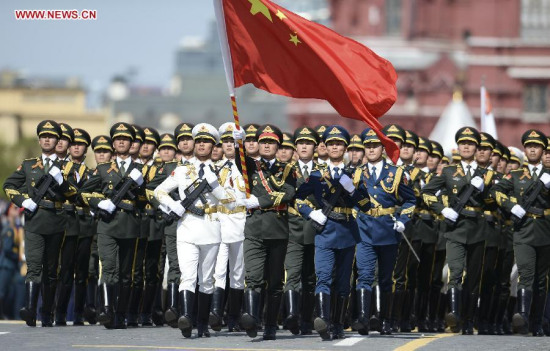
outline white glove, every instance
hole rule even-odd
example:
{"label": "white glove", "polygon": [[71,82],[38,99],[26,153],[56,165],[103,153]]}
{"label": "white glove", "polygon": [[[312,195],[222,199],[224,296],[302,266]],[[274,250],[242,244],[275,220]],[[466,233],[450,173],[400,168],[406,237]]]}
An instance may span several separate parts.
{"label": "white glove", "polygon": [[33,212],[37,209],[37,205],[32,199],[28,198],[29,199],[25,199],[22,203],[22,207],[26,208],[27,209],[32,212]]}
{"label": "white glove", "polygon": [[347,192],[351,194],[352,193],[355,191],[355,187],[351,178],[345,174],[344,174],[340,177],[339,182]]}
{"label": "white glove", "polygon": [[544,173],[540,176],[539,180],[543,183],[546,188],[550,188],[550,174],[546,173]]}
{"label": "white glove", "polygon": [[311,212],[309,216],[310,218],[311,219],[321,225],[323,225],[327,222],[327,218],[322,212],[322,210],[318,209],[320,210],[315,210]]}
{"label": "white glove", "polygon": [[476,176],[471,180],[471,184],[480,191],[483,191],[484,187],[484,182],[482,178],[478,176]]}
{"label": "white glove", "polygon": [[185,208],[182,206],[181,202],[177,201],[171,201],[168,205],[168,207],[171,211],[175,213],[180,217],[182,217],[185,212]]}
{"label": "white glove", "polygon": [[511,210],[511,213],[520,219],[523,218],[526,213],[526,211],[519,205],[517,204],[513,206]]}
{"label": "white glove", "polygon": [[394,222],[394,226],[393,229],[398,232],[401,233],[403,233],[405,230],[405,226],[401,221],[398,221]]}
{"label": "white glove", "polygon": [[256,196],[252,195],[250,195],[250,198],[246,199],[246,198],[243,200],[244,204],[245,205],[247,209],[251,209],[260,207],[259,202]]}
{"label": "white glove", "polygon": [[441,213],[445,218],[453,222],[455,222],[458,218],[459,214],[454,210],[451,208],[447,207],[443,209]]}
{"label": "white glove", "polygon": [[60,186],[63,182],[63,176],[59,168],[55,166],[54,165],[51,169],[50,167],[49,173],[56,181]]}
{"label": "white glove", "polygon": [[243,140],[246,138],[246,134],[242,127],[241,129],[234,129],[233,132],[233,137],[235,141],[242,140]]}
{"label": "white glove", "polygon": [[204,174],[204,178],[212,188],[216,188],[219,184],[218,178],[216,174],[213,172],[209,166],[205,166],[204,168],[205,172]]}
{"label": "white glove", "polygon": [[109,213],[113,213],[116,209],[116,207],[110,199],[105,199],[107,200],[103,200],[98,203],[98,208],[102,209],[108,212]]}
{"label": "white glove", "polygon": [[129,177],[139,186],[141,186],[142,185],[144,181],[141,171],[137,170],[139,169],[133,168],[129,175]]}

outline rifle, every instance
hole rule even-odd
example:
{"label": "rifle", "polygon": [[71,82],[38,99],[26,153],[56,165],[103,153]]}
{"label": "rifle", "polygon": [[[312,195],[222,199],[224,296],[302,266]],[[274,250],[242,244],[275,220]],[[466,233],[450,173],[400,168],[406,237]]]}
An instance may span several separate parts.
{"label": "rifle", "polygon": [[[206,179],[196,178],[184,191],[185,199],[180,202],[186,211],[199,216],[204,216],[205,212],[204,209],[196,207],[194,204],[198,198],[205,206],[207,204],[207,200],[204,193],[213,191]],[[162,217],[169,222],[179,220],[181,217],[171,210],[170,213]],[[216,177],[219,173],[231,160],[227,160],[222,166],[214,171]]]}
{"label": "rifle", "polygon": [[[46,174],[41,177],[38,181],[36,185],[37,186],[32,188],[35,190],[34,195],[31,200],[38,205],[39,203],[47,193],[53,198],[57,197],[56,196],[55,192],[51,189],[52,185],[57,184],[54,178],[50,174]],[[38,209],[33,212],[25,208],[24,212],[27,218],[30,219],[34,216]]]}
{"label": "rifle", "polygon": [[[452,208],[455,212],[459,214],[470,199],[470,198],[477,189],[471,184],[468,184],[467,186],[461,193],[458,197],[458,200]],[[449,226],[453,227],[456,225],[456,221],[454,222],[448,219],[445,219],[445,223]]]}
{"label": "rifle", "polygon": [[[540,195],[544,185],[541,181],[537,181],[537,182],[531,185],[527,190],[524,195],[522,199],[521,206],[527,211],[529,210]],[[514,229],[517,230],[521,227],[526,219],[525,215],[521,218],[517,217],[516,215],[512,214],[512,220],[514,225]]]}
{"label": "rifle", "polygon": [[[342,185],[338,181],[337,184],[331,188],[331,194],[328,200],[322,198],[322,212],[328,219],[331,213],[336,205],[338,201],[341,196],[344,189]],[[317,233],[321,233],[323,230],[326,224],[321,224],[313,220],[312,219],[311,224]]]}
{"label": "rifle", "polygon": [[[119,182],[114,190],[114,194],[111,198],[111,202],[117,207],[119,207],[123,199],[127,196],[132,200],[136,197],[130,190],[134,184],[134,180],[128,176],[123,179]],[[105,222],[110,222],[115,216],[115,212],[111,213],[100,208],[98,212],[100,218]]]}

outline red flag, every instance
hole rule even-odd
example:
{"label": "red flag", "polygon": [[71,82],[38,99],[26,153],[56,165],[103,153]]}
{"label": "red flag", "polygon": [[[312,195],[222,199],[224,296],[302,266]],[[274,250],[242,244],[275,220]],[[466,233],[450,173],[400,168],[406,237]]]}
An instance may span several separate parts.
{"label": "red flag", "polygon": [[[381,126],[377,119],[389,110],[396,100],[396,85],[397,75],[391,63],[356,41],[342,36],[324,26],[307,20],[267,0],[220,0],[223,8],[218,13],[223,12],[225,29],[227,40],[225,44],[222,36],[222,50],[225,55],[230,54],[229,58],[225,57],[227,67],[232,68],[233,74],[228,73],[228,78],[234,80],[233,87],[239,87],[250,82],[256,87],[272,93],[297,98],[314,98],[327,100],[341,116],[364,121],[375,130],[385,146],[387,154],[395,161],[399,155],[398,147],[380,131]],[[224,44],[229,48],[224,51]]]}

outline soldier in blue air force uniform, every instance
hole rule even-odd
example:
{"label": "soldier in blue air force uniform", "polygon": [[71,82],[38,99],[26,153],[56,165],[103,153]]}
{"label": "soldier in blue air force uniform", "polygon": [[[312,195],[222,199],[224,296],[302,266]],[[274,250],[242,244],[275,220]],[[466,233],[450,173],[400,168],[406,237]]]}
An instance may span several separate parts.
{"label": "soldier in blue air force uniform", "polygon": [[[349,175],[345,174],[350,171],[344,167],[343,156],[350,139],[349,134],[342,126],[332,126],[327,128],[323,135],[323,140],[327,146],[329,160],[323,168],[314,170],[307,181],[298,188],[296,204],[301,215],[305,218],[309,218],[324,227],[315,237],[315,269],[317,278],[316,287],[316,303],[318,315],[314,322],[314,328],[319,333],[323,340],[330,340],[330,300],[331,287],[334,270],[337,281],[335,285],[336,303],[333,309],[333,338],[344,338],[343,323],[347,309],[350,291],[350,279],[355,249],[355,245],[360,241],[357,224],[353,215],[353,208],[357,206],[366,210],[368,208],[369,198],[366,188],[356,189],[362,170],[357,168]],[[328,216],[323,213],[323,207],[334,205]],[[315,204],[308,200],[312,193],[315,199]]]}
{"label": "soldier in blue air force uniform", "polygon": [[[377,135],[372,129],[368,128],[362,132],[362,137],[368,162],[360,168],[361,171],[358,190],[362,192],[368,192],[370,199],[370,208],[359,208],[357,220],[361,241],[357,246],[356,259],[358,270],[357,293],[358,319],[354,321],[354,327],[362,335],[368,334],[372,288],[375,276],[376,265],[378,262],[378,281],[381,301],[380,314],[382,321],[381,335],[391,334],[391,328],[392,274],[396,262],[398,246],[401,240],[402,234],[415,208],[416,200],[413,190],[407,184],[407,179],[403,168],[389,164],[383,157],[383,147]],[[400,213],[396,213],[396,206],[400,206]]]}

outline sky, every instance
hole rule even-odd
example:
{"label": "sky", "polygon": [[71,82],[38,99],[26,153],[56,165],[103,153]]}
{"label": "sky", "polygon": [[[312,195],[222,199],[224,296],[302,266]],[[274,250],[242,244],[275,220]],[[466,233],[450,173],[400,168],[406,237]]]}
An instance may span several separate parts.
{"label": "sky", "polygon": [[[41,76],[59,78],[70,76],[80,77],[87,89],[98,91],[104,89],[114,75],[123,74],[133,67],[136,71],[132,84],[139,85],[163,87],[167,86],[174,67],[175,51],[185,36],[202,37],[206,35],[208,26],[214,15],[212,0],[163,0],[155,1],[133,0],[98,0],[94,1],[74,0],[51,0],[47,1],[29,0],[1,0],[0,5],[0,69],[12,69],[20,71],[29,76]],[[97,21],[72,20],[43,21],[39,20],[16,20],[14,11],[28,9],[97,10]]]}

